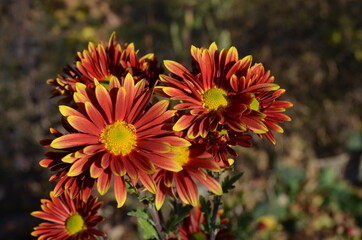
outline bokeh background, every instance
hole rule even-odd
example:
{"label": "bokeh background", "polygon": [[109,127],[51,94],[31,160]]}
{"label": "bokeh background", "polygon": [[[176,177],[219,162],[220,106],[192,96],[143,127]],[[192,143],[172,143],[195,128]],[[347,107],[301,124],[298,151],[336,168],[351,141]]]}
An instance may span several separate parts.
{"label": "bokeh background", "polygon": [[[45,80],[56,77],[68,63],[73,63],[77,52],[87,48],[88,42],[106,41],[114,30],[120,42],[134,42],[140,56],[150,52],[155,53],[161,65],[163,59],[173,59],[189,65],[190,59],[189,49],[191,45],[208,47],[214,40],[220,48],[234,46],[239,50],[239,56],[252,54],[254,62],[262,62],[276,78],[276,82],[287,90],[284,99],[294,103],[294,108],[287,111],[294,121],[283,124],[286,133],[277,135],[278,142],[275,146],[266,141],[255,140],[253,149],[238,149],[240,155],[234,168],[245,173],[236,188],[223,202],[239,239],[361,239],[362,199],[359,165],[362,149],[362,83],[362,2],[358,0],[257,0],[253,1],[243,0],[79,0],[0,0],[0,239],[30,239],[29,234],[38,221],[28,214],[40,208],[40,198],[46,198],[53,185],[47,182],[49,172],[37,165],[44,152],[38,141],[49,136],[48,128],[57,126],[59,121],[55,99],[49,99],[51,88],[46,85]],[[102,213],[110,219],[101,227],[114,239],[141,239],[131,218],[126,216],[127,206],[132,207],[132,199],[126,204],[126,208],[114,210],[112,199],[103,199],[107,203]]]}

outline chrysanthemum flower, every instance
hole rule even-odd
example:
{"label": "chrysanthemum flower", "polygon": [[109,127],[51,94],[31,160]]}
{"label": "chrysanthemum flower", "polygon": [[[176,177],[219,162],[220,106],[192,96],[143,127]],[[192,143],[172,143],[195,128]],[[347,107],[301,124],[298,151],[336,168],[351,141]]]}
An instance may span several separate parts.
{"label": "chrysanthemum flower", "polygon": [[156,192],[156,186],[151,176],[156,170],[155,166],[159,168],[171,171],[179,171],[183,168],[180,163],[172,160],[174,154],[170,146],[183,147],[189,146],[189,142],[174,135],[168,122],[174,116],[175,110],[167,110],[168,101],[163,100],[146,109],[153,91],[145,87],[145,80],[139,80],[136,85],[132,76],[128,73],[122,86],[117,78],[112,78],[107,89],[95,81],[96,87],[92,89],[81,83],[77,83],[74,99],[78,106],[79,110],[64,105],[60,105],[60,112],[65,118],[65,126],[69,132],[54,139],[50,144],[51,148],[69,152],[66,156],[62,157],[62,161],[71,165],[67,173],[68,177],[82,178],[89,173],[91,178],[95,179],[99,193],[104,194],[108,191],[113,175],[115,196],[119,207],[123,205],[126,199],[125,175],[134,185],[139,178],[145,188],[151,192]]}
{"label": "chrysanthemum flower", "polygon": [[104,218],[96,214],[102,205],[97,198],[92,196],[85,201],[79,198],[72,199],[66,192],[62,195],[56,198],[51,191],[50,196],[51,200],[45,199],[41,199],[42,207],[41,205],[42,211],[37,211],[30,213],[35,217],[48,221],[41,224],[34,228],[34,231],[30,234],[40,240],[46,240],[50,239],[55,240],[82,240],[86,239],[93,240],[99,239],[95,236],[105,236],[105,234],[95,228]]}
{"label": "chrysanthemum flower", "polygon": [[219,52],[215,43],[212,43],[208,49],[192,47],[191,52],[194,62],[194,70],[191,72],[179,63],[170,60],[164,61],[166,68],[171,72],[171,76],[161,75],[160,77],[166,86],[160,86],[161,91],[172,99],[182,101],[174,107],[178,110],[186,112],[178,119],[173,128],[176,131],[187,131],[187,137],[192,139],[199,137],[205,138],[209,132],[216,132],[219,125],[238,133],[243,133],[249,130],[257,134],[265,134],[272,141],[272,134],[267,134],[271,130],[282,132],[282,129],[276,124],[291,119],[282,113],[286,108],[292,105],[288,102],[274,100],[284,93],[274,81],[274,77],[269,77],[269,72],[264,73],[264,69],[261,64],[257,64],[251,67],[251,56],[245,57],[239,60],[238,53],[236,49],[232,46],[229,50],[223,49]]}
{"label": "chrysanthemum flower", "polygon": [[177,172],[161,169],[155,173],[154,177],[157,184],[156,199],[155,201],[156,209],[160,209],[165,200],[166,194],[175,197],[173,190],[174,185],[175,186],[177,194],[184,203],[196,206],[199,204],[199,198],[198,189],[194,179],[198,180],[202,184],[210,191],[218,195],[222,195],[222,189],[219,183],[205,172],[203,169],[214,171],[220,171],[219,167],[211,155],[207,153],[202,145],[193,145],[189,147],[173,147],[173,150],[178,154],[172,159],[182,165],[182,170]]}
{"label": "chrysanthemum flower", "polygon": [[75,66],[68,66],[64,70],[64,74],[59,74],[56,79],[48,79],[48,84],[56,87],[53,91],[53,96],[64,95],[63,102],[68,102],[72,99],[72,95],[76,90],[76,83],[80,82],[92,88],[95,86],[94,79],[104,85],[108,85],[112,77],[115,77],[121,80],[129,73],[133,76],[135,81],[146,79],[146,85],[153,86],[158,78],[158,75],[162,72],[162,68],[157,66],[157,61],[154,54],[148,54],[140,58],[137,57],[138,52],[135,48],[133,43],[128,44],[124,44],[123,49],[116,39],[115,32],[111,36],[107,46],[100,42],[97,46],[91,42],[88,44],[88,49],[81,52],[78,52]]}

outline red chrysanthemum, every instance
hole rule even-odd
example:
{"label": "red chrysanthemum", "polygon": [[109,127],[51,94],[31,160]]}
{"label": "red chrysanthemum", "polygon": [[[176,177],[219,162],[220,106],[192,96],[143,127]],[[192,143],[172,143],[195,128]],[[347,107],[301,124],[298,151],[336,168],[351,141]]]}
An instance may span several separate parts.
{"label": "red chrysanthemum", "polygon": [[77,82],[83,83],[89,87],[94,87],[94,80],[96,80],[102,84],[107,85],[113,76],[121,80],[129,73],[134,77],[135,81],[146,79],[146,85],[153,86],[157,80],[159,75],[163,70],[157,66],[157,61],[154,54],[148,54],[140,58],[137,57],[138,52],[135,48],[133,43],[128,44],[124,44],[123,49],[116,39],[115,32],[111,36],[107,46],[100,42],[96,47],[93,43],[89,43],[88,49],[81,52],[78,52],[75,66],[68,66],[64,70],[64,74],[59,74],[56,79],[48,79],[48,84],[56,87],[53,91],[53,96],[64,95],[63,102],[68,102],[72,100],[72,94],[76,91],[75,86]]}
{"label": "red chrysanthemum", "polygon": [[154,193],[157,189],[151,175],[155,172],[156,167],[172,171],[179,171],[183,168],[178,162],[171,160],[174,156],[171,146],[184,147],[190,145],[187,141],[174,135],[168,122],[174,116],[175,110],[167,110],[168,104],[166,100],[160,101],[149,108],[146,108],[153,93],[152,89],[145,88],[145,80],[139,80],[136,85],[132,77],[129,73],[124,80],[124,85],[120,84],[117,78],[112,78],[107,89],[95,81],[96,87],[92,89],[81,83],[77,83],[73,99],[78,106],[79,110],[64,105],[60,106],[60,112],[65,118],[65,126],[69,133],[55,138],[50,144],[50,148],[61,150],[69,153],[60,160],[71,165],[67,173],[67,177],[83,178],[88,174],[95,180],[99,192],[103,194],[107,192],[113,175],[115,196],[119,207],[123,205],[126,199],[125,175],[134,184],[139,179],[146,189]]}
{"label": "red chrysanthemum", "polygon": [[104,218],[96,214],[102,205],[97,198],[92,196],[85,201],[79,198],[72,199],[66,192],[62,195],[56,198],[51,191],[50,196],[51,200],[45,199],[41,199],[42,206],[41,204],[42,211],[37,211],[30,213],[35,217],[48,221],[40,224],[35,228],[31,235],[38,238],[40,240],[86,240],[84,239],[93,240],[99,239],[95,236],[105,236],[105,234],[95,228]]}
{"label": "red chrysanthemum", "polygon": [[222,189],[219,183],[205,172],[203,169],[214,171],[220,171],[220,168],[210,154],[206,152],[204,146],[200,145],[195,145],[188,147],[173,147],[173,149],[177,154],[173,159],[173,161],[177,162],[182,166],[182,170],[177,172],[161,169],[156,172],[154,176],[157,186],[155,205],[157,209],[160,209],[164,202],[167,193],[173,197],[175,197],[173,187],[175,186],[176,191],[181,200],[185,203],[197,206],[199,202],[199,196],[197,186],[194,181],[195,178],[197,180],[202,184],[210,191],[218,195],[222,195]]}
{"label": "red chrysanthemum", "polygon": [[274,83],[274,78],[269,76],[269,72],[264,73],[264,69],[261,64],[257,64],[251,67],[251,56],[247,56],[240,60],[239,59],[237,50],[232,46],[229,50],[223,49],[219,52],[215,43],[212,43],[208,49],[192,47],[191,52],[194,62],[194,70],[191,72],[179,63],[172,61],[164,61],[166,68],[171,72],[171,76],[161,75],[160,77],[166,86],[160,86],[161,91],[172,99],[182,101],[174,107],[178,110],[186,112],[178,119],[173,128],[176,131],[186,131],[189,138],[206,137],[209,132],[216,132],[220,126],[238,133],[243,133],[249,130],[258,134],[266,134],[270,140],[272,135],[267,133],[271,130],[281,131],[281,129],[276,123],[290,120],[291,119],[282,113],[286,108],[291,106],[290,102],[280,101],[275,101],[285,90],[279,90],[279,85]]}

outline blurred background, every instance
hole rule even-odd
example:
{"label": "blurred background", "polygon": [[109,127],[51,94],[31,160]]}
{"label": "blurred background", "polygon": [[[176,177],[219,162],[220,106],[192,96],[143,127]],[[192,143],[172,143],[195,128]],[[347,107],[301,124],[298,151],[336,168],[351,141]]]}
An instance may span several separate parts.
{"label": "blurred background", "polygon": [[[189,65],[190,59],[189,49],[191,45],[208,47],[214,40],[220,48],[237,47],[240,57],[251,54],[254,62],[262,62],[276,78],[276,82],[287,91],[283,98],[294,103],[294,107],[286,112],[293,118],[292,122],[283,124],[285,134],[276,134],[277,142],[275,146],[264,140],[256,140],[252,149],[238,149],[240,155],[236,162],[236,169],[245,173],[230,196],[224,199],[224,208],[239,239],[361,239],[362,215],[362,198],[360,168],[362,145],[362,83],[362,2],[358,0],[254,0],[136,0],[0,0],[0,239],[14,240],[30,239],[30,233],[38,221],[29,215],[32,211],[40,209],[40,198],[46,198],[53,185],[48,183],[49,171],[40,167],[37,162],[42,159],[44,151],[38,141],[49,136],[48,129],[59,124],[59,116],[56,104],[57,99],[49,99],[51,88],[46,85],[45,80],[56,77],[68,63],[73,63],[77,52],[87,48],[88,42],[106,41],[114,30],[120,42],[134,42],[140,57],[150,52],[155,53],[160,63],[165,59],[173,59]],[[128,206],[132,206],[132,198],[128,201],[125,208],[115,210],[111,199],[103,199],[107,203],[102,213],[110,219],[102,227],[112,239],[140,239],[135,230],[135,225],[126,214]]]}

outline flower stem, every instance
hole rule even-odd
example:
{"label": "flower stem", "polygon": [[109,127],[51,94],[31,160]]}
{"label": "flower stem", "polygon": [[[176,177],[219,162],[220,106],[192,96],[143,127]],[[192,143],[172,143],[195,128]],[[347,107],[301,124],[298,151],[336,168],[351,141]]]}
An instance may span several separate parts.
{"label": "flower stem", "polygon": [[[218,213],[221,202],[221,196],[215,195],[214,196],[214,205],[212,209],[212,213],[210,221],[210,228],[211,226],[210,233],[210,240],[215,240],[217,232],[219,231],[219,226],[216,225],[216,223],[217,213]],[[216,172],[212,175],[214,175],[214,179],[218,181],[219,180],[220,174]]]}
{"label": "flower stem", "polygon": [[148,206],[147,207],[149,212],[155,225],[155,227],[159,236],[160,240],[166,240],[167,238],[167,236],[163,228],[163,217],[161,213],[156,210],[154,205],[150,203],[146,205]]}
{"label": "flower stem", "polygon": [[210,228],[211,226],[210,233],[210,240],[215,240],[216,236],[216,235],[218,231],[219,226],[216,225],[216,220],[220,204],[221,204],[221,196],[219,196],[215,195],[213,201],[213,211],[210,222]]}

